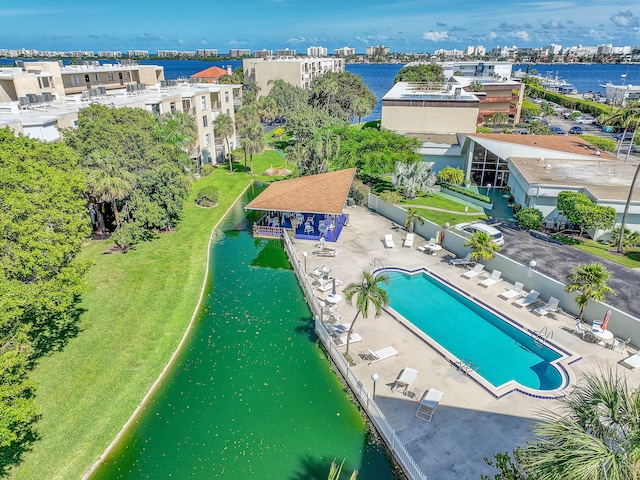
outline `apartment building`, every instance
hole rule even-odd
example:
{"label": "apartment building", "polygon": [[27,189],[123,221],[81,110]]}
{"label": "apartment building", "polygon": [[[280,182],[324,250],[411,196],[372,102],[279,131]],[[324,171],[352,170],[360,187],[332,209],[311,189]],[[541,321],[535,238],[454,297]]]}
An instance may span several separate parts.
{"label": "apartment building", "polygon": [[342,72],[345,68],[344,60],[340,58],[318,58],[296,57],[297,58],[243,59],[244,79],[246,83],[254,82],[260,87],[259,95],[268,95],[272,87],[271,81],[280,79],[292,85],[305,89],[309,89],[312,80],[329,72]]}
{"label": "apartment building", "polygon": [[307,55],[310,57],[327,57],[327,48],[319,46],[312,46],[308,48],[307,49]]}
{"label": "apartment building", "polygon": [[366,56],[383,55],[389,55],[390,53],[390,47],[380,45],[376,46],[367,46],[365,52]]}
{"label": "apartment building", "polygon": [[150,53],[146,50],[128,50],[126,55],[130,58],[135,57],[148,57]]}
{"label": "apartment building", "polygon": [[278,58],[294,58],[296,55],[296,50],[290,50],[289,48],[285,48],[285,49],[276,50],[274,55]]}
{"label": "apartment building", "polygon": [[[9,127],[17,134],[21,134],[44,141],[55,141],[60,139],[60,128],[76,127],[79,110],[93,103],[143,109],[158,115],[179,112],[192,116],[196,121],[198,135],[189,153],[196,166],[224,161],[225,154],[237,146],[235,131],[228,144],[221,138],[217,138],[213,122],[221,112],[234,118],[234,105],[241,103],[241,85],[218,85],[207,83],[195,83],[164,80],[162,67],[150,66],[161,70],[158,75],[153,71],[148,83],[123,84],[118,88],[105,88],[68,92],[65,88],[65,75],[58,62],[25,62],[25,67],[0,68],[0,128]],[[151,78],[159,79],[151,84]],[[24,101],[33,97],[34,101]],[[41,92],[36,95],[28,92]]]}
{"label": "apartment building", "polygon": [[250,50],[248,49],[230,49],[229,52],[229,57],[234,58],[240,58],[250,56]]}
{"label": "apartment building", "polygon": [[273,50],[261,49],[263,50],[254,50],[253,55],[254,58],[269,58],[273,56]]}
{"label": "apartment building", "polygon": [[355,56],[356,52],[355,48],[351,48],[346,46],[338,49],[334,49],[334,56],[337,57],[344,57]]}
{"label": "apartment building", "polygon": [[199,57],[214,57],[218,56],[218,50],[216,49],[197,49],[196,52],[196,56]]}

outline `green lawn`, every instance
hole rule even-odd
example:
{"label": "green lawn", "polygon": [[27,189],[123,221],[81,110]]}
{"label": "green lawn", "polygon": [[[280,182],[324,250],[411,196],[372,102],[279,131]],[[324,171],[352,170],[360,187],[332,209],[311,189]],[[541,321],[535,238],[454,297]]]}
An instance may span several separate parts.
{"label": "green lawn", "polygon": [[580,244],[574,245],[577,248],[590,253],[604,259],[609,260],[630,268],[640,268],[640,252],[636,251],[628,252],[623,256],[613,252],[616,249],[592,240],[584,240]]}
{"label": "green lawn", "polygon": [[[246,174],[239,172],[230,175],[226,167],[220,167],[210,176],[199,180],[194,186],[194,191],[212,183],[219,187],[219,206],[211,209],[198,208],[191,201],[185,206],[183,218],[176,231],[162,234],[156,240],[142,244],[125,254],[104,254],[113,242],[94,242],[84,247],[81,256],[96,262],[87,275],[88,288],[82,299],[81,331],[63,350],[42,359],[32,374],[37,384],[37,403],[43,415],[37,426],[41,438],[24,457],[23,462],[10,472],[9,479],[80,479],[118,433],[163,369],[183,336],[197,305],[205,274],[209,237],[215,225],[252,179]],[[282,165],[282,157],[272,150],[254,157],[254,171],[262,172],[271,166]],[[272,180],[258,175],[252,178]]]}
{"label": "green lawn", "polygon": [[[403,200],[400,204],[415,205],[420,205],[444,209],[447,210],[459,212],[465,212],[465,204],[460,203],[435,193],[435,194],[427,196],[419,196],[415,199],[411,200]],[[468,209],[470,214],[477,212],[484,213],[483,209],[478,206],[469,206]]]}

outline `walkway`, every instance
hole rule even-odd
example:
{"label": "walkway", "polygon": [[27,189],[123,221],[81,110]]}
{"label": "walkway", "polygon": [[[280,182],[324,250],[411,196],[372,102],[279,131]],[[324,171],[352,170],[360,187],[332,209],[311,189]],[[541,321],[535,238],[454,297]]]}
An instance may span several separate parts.
{"label": "walkway", "polygon": [[[443,480],[466,478],[479,478],[480,474],[495,474],[483,461],[483,457],[492,457],[495,453],[510,451],[528,438],[530,426],[542,408],[557,409],[558,401],[537,399],[518,393],[512,393],[500,399],[496,399],[468,377],[461,374],[398,319],[385,312],[380,318],[358,319],[355,330],[364,340],[349,347],[355,363],[353,369],[365,387],[372,391],[371,374],[378,373],[376,401],[402,440],[429,478]],[[583,358],[571,367],[577,379],[581,373],[612,367],[627,376],[632,386],[638,386],[640,376],[617,364],[627,355],[606,349],[572,333],[573,319],[566,316],[539,318],[526,309],[519,309],[497,296],[509,285],[502,283],[487,289],[461,277],[464,269],[448,265],[449,254],[443,250],[436,256],[422,254],[415,249],[423,240],[417,238],[413,248],[401,248],[405,232],[392,230],[393,225],[389,220],[360,207],[349,209],[351,221],[336,245],[339,251],[336,258],[315,257],[312,253],[315,249],[313,242],[296,241],[294,246],[301,261],[303,251],[307,251],[307,270],[326,264],[343,283],[338,289],[338,294],[350,282],[359,280],[361,270],[371,271],[373,263],[412,269],[425,267],[532,329],[539,330],[546,326],[553,334],[553,340]],[[391,387],[399,372],[407,366],[420,371],[414,386],[423,390],[434,387],[444,392],[444,397],[431,423],[415,418],[416,402],[400,394],[392,394]],[[361,359],[368,349],[374,350],[393,345],[400,354],[370,366]],[[355,309],[343,301],[337,306],[343,322],[350,322],[355,316]],[[396,248],[385,249],[382,242],[385,233],[392,233]],[[330,291],[323,293],[316,290],[323,300]]]}

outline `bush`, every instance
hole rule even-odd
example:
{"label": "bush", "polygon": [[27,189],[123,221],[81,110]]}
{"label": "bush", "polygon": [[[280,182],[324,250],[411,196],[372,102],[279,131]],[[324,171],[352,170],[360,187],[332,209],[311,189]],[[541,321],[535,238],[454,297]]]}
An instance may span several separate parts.
{"label": "bush", "polygon": [[466,188],[454,185],[446,185],[446,189],[456,192],[475,199],[485,203],[491,203],[491,199],[487,196],[467,189]]}
{"label": "bush", "polygon": [[386,190],[380,194],[380,198],[387,203],[390,204],[394,205],[399,203],[403,200],[403,196],[397,192],[395,191]]}
{"label": "bush", "polygon": [[214,169],[213,165],[209,164],[206,164],[201,167],[200,175],[203,177],[205,177],[210,175],[213,173]]}
{"label": "bush", "polygon": [[370,187],[366,185],[359,179],[355,179],[352,185],[350,190],[349,195],[358,205],[366,205],[368,198],[368,196],[371,191]]}
{"label": "bush", "polygon": [[446,182],[452,184],[462,184],[464,180],[464,173],[461,169],[453,167],[448,166],[439,171],[437,175],[438,179],[442,182]]}
{"label": "bush", "polygon": [[515,199],[514,195],[510,193],[509,192],[507,199],[508,203],[510,204],[514,203]]}
{"label": "bush", "polygon": [[487,127],[479,126],[476,129],[476,133],[492,133],[492,129]]}
{"label": "bush", "polygon": [[524,229],[533,230],[539,230],[542,223],[543,215],[541,211],[535,208],[526,208],[518,211],[515,216],[519,226]]}
{"label": "bush", "polygon": [[512,210],[515,216],[521,209],[522,211],[522,206],[520,203],[516,203],[512,205]]}
{"label": "bush", "polygon": [[371,128],[375,129],[380,130],[381,126],[381,120],[373,120],[375,121],[370,121],[363,124],[362,126],[363,130],[365,128]]}
{"label": "bush", "polygon": [[615,152],[617,148],[617,142],[612,138],[607,138],[598,136],[586,135],[580,135],[580,137],[598,148],[598,149],[609,152]]}
{"label": "bush", "polygon": [[195,203],[200,206],[205,207],[212,207],[218,205],[218,188],[214,186],[208,186],[199,191],[196,198]]}

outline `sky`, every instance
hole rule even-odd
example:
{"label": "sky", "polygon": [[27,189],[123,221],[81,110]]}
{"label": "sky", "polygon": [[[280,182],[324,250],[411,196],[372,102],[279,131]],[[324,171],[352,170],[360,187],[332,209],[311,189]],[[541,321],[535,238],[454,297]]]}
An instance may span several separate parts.
{"label": "sky", "polygon": [[409,0],[401,1],[379,0],[254,0],[250,1],[190,0],[183,2],[172,0],[115,0],[96,2],[73,0],[1,0],[0,5],[0,49],[123,51],[135,49],[153,52],[164,49],[188,51],[205,48],[216,49],[223,54],[232,48],[265,49],[271,50],[289,48],[304,53],[309,46],[324,46],[332,53],[333,49],[348,46],[363,54],[367,45],[388,45],[392,52],[432,52],[438,49],[465,48],[470,45],[481,45],[489,49],[499,46],[531,47],[558,44],[564,46],[610,44],[617,46],[640,46],[640,3],[626,0],[556,0],[546,1],[524,0]]}

